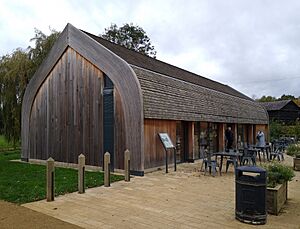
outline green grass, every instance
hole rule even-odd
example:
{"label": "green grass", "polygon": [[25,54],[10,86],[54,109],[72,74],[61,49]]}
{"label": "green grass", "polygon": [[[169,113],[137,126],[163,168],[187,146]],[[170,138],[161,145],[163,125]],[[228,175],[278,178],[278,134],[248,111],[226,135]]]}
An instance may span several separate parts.
{"label": "green grass", "polygon": [[[0,199],[15,203],[21,204],[39,200],[46,198],[46,166],[42,165],[35,165],[26,163],[14,162],[9,160],[20,158],[20,151],[12,151],[8,152],[0,153]],[[65,168],[59,168],[55,167],[55,196],[61,195],[67,193],[78,191],[78,175],[77,170]],[[104,174],[101,172],[90,172],[86,171],[85,184],[87,188],[89,188],[103,185],[104,181]],[[111,182],[122,180],[125,177],[118,175],[111,175]]]}
{"label": "green grass", "polygon": [[3,135],[0,135],[0,150],[3,149],[7,149],[11,148],[20,147],[20,144],[19,143],[13,144],[13,142],[8,142]]}

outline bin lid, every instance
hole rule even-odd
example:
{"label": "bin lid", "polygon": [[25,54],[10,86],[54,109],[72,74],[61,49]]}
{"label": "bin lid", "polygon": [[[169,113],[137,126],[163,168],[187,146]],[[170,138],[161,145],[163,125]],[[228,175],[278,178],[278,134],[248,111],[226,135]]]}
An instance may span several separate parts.
{"label": "bin lid", "polygon": [[262,173],[266,172],[266,170],[260,167],[254,166],[240,166],[239,168],[238,166],[236,170],[240,171],[249,172],[258,173]]}

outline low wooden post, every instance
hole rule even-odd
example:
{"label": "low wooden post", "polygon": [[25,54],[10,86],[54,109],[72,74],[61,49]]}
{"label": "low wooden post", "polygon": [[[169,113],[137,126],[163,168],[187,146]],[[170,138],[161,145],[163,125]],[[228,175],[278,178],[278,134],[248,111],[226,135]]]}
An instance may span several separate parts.
{"label": "low wooden post", "polygon": [[127,149],[125,152],[124,159],[124,163],[125,177],[125,181],[128,182],[130,181],[130,151]]}
{"label": "low wooden post", "polygon": [[108,152],[106,152],[104,156],[104,185],[105,187],[109,187],[110,185],[110,153]]}
{"label": "low wooden post", "polygon": [[81,153],[78,157],[78,192],[80,193],[84,193],[85,191],[85,156],[82,154]]}
{"label": "low wooden post", "polygon": [[54,163],[54,159],[50,157],[47,161],[47,173],[47,185],[46,189],[47,193],[47,201],[54,201],[54,168],[55,170]]}

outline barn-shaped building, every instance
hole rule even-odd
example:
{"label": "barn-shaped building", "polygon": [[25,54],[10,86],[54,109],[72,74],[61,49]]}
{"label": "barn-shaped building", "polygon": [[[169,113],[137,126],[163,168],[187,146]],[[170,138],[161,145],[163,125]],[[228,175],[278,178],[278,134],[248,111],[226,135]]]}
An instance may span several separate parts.
{"label": "barn-shaped building", "polygon": [[269,117],[270,120],[274,120],[286,123],[292,123],[300,119],[300,107],[292,100],[280,100],[282,101],[264,102],[259,103],[267,110]]}
{"label": "barn-shaped building", "polygon": [[[235,146],[238,141],[254,143],[256,130],[260,129],[264,131],[267,137],[268,129],[268,115],[264,108],[246,96],[230,87],[208,79],[171,65],[119,46],[94,35],[79,30],[68,24],[51,50],[48,56],[34,75],[25,92],[22,109],[22,159],[27,161],[31,159],[40,159],[44,160],[51,156],[57,161],[72,163],[77,163],[77,158],[80,153],[86,154],[86,163],[90,165],[102,166],[104,152],[109,151],[112,157],[111,167],[123,169],[123,154],[125,149],[129,149],[131,153],[131,169],[133,174],[143,175],[145,171],[164,165],[165,153],[157,133],[168,133],[171,139],[176,146],[176,161],[181,162],[194,160],[200,158],[203,147],[208,147],[212,151],[220,151],[224,149],[224,134],[226,126],[231,126],[235,135]],[[170,161],[175,160],[170,153]]]}

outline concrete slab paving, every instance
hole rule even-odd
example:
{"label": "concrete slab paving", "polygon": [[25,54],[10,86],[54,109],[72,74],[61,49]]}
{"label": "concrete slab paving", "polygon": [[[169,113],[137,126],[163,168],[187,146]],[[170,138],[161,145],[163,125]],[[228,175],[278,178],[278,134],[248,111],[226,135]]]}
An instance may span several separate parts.
{"label": "concrete slab paving", "polygon": [[[206,228],[210,227],[217,228],[253,228],[258,226],[241,223],[235,219],[235,181],[232,169],[225,175],[213,177],[209,175],[204,176],[203,172],[199,171],[201,161],[191,164],[179,164],[177,172],[171,172],[167,174],[162,171],[155,172],[147,174],[143,177],[135,177],[129,182],[122,181],[112,184],[109,188],[102,187],[87,189],[85,194],[73,193],[58,197],[52,202],[41,201],[25,204],[25,207],[32,209],[84,228]],[[259,226],[261,228],[291,228],[300,229],[300,173],[296,171],[296,176],[294,180],[289,183],[289,198],[288,202],[279,216],[268,215],[267,225]],[[289,157],[286,163],[291,163]]]}

